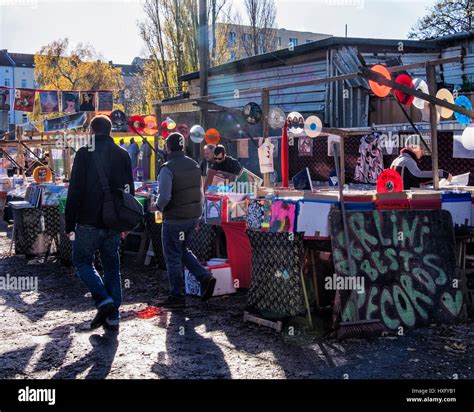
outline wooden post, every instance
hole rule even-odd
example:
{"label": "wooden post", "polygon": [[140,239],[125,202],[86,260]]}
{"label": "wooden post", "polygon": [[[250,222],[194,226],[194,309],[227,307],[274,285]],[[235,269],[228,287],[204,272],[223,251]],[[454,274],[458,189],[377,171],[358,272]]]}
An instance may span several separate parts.
{"label": "wooden post", "polygon": [[[200,90],[200,97],[207,96],[208,92],[208,75],[207,71],[208,67],[209,51],[209,38],[207,16],[207,0],[199,0],[199,68]],[[204,107],[201,111],[201,125],[205,128],[205,116],[206,110]]]}
{"label": "wooden post", "polygon": [[[162,117],[162,112],[161,103],[155,105],[155,114],[157,121],[157,132],[154,137],[154,143],[153,143],[155,150],[159,150],[159,139],[161,135],[162,131],[161,129]],[[155,173],[154,180],[158,180],[158,159],[156,153],[155,154],[155,163],[154,161],[155,166],[154,169]]]}
{"label": "wooden post", "polygon": [[[263,139],[263,143],[265,143],[269,136],[269,126],[268,122],[269,108],[269,92],[267,89],[263,89],[261,94],[262,112]],[[264,183],[264,187],[271,187],[269,173],[263,173]]]}
{"label": "wooden post", "polygon": [[[432,159],[433,181],[434,189],[437,190],[439,189],[439,179],[438,156],[437,131],[437,113],[435,104],[431,102],[429,103],[430,113],[431,139],[431,153]],[[436,66],[427,62],[426,69],[429,91],[430,96],[436,96],[436,74],[435,70]]]}

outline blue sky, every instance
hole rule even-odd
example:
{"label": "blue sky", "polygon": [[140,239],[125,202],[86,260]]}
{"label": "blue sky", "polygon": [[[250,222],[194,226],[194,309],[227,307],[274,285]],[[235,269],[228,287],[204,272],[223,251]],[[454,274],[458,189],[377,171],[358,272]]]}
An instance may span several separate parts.
{"label": "blue sky", "polygon": [[[144,18],[140,0],[99,0],[95,1],[79,0],[0,0],[0,49],[7,49],[12,52],[31,53],[37,52],[41,47],[56,39],[68,37],[74,45],[79,42],[90,43],[107,60],[112,60],[116,63],[130,64],[133,58],[144,50],[137,30],[136,21]],[[346,23],[348,25],[348,36],[353,37],[386,38],[405,39],[409,29],[435,0],[277,0],[277,24],[280,28],[327,33],[343,37]],[[231,0],[235,8],[242,10],[243,0]]]}

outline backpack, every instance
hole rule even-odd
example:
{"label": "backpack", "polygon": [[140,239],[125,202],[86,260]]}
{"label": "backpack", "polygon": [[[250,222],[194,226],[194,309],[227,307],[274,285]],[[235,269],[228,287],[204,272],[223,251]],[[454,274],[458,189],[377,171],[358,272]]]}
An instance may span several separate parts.
{"label": "backpack", "polygon": [[127,232],[132,230],[142,222],[144,215],[143,207],[134,196],[126,192],[122,189],[117,189],[111,190],[101,162],[97,152],[93,152],[93,156],[99,178],[104,194],[103,209],[102,214],[104,224],[111,229],[122,232]]}

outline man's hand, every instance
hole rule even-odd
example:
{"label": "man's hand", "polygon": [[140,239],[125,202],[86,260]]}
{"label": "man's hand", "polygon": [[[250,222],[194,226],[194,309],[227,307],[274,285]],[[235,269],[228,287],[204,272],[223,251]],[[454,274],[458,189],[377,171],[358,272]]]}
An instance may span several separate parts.
{"label": "man's hand", "polygon": [[67,234],[69,235],[68,236],[70,241],[74,241],[75,239],[75,232],[71,232]]}
{"label": "man's hand", "polygon": [[124,240],[125,240],[129,233],[130,232],[121,232],[121,239]]}
{"label": "man's hand", "polygon": [[452,181],[453,177],[451,174],[449,174],[447,179],[450,183]]}

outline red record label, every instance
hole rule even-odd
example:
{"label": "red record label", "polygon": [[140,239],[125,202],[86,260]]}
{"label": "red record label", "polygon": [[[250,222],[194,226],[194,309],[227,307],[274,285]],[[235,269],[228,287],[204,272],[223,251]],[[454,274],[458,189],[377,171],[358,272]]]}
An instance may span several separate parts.
{"label": "red record label", "polygon": [[399,192],[403,191],[403,181],[399,173],[392,169],[386,169],[378,176],[376,184],[376,189],[377,193],[382,193]]}
{"label": "red record label", "polygon": [[138,133],[142,134],[144,130],[145,126],[145,122],[143,117],[138,115],[133,115],[135,116],[130,117],[128,123],[128,127],[131,132],[135,134],[138,132]]}

